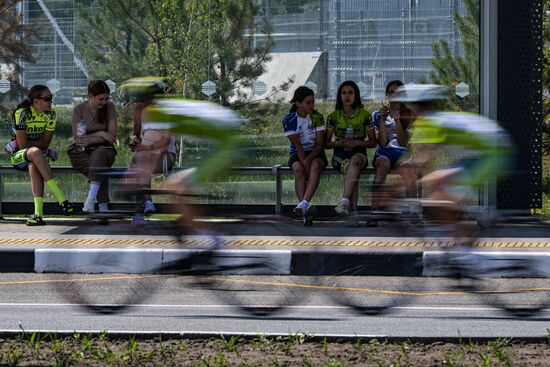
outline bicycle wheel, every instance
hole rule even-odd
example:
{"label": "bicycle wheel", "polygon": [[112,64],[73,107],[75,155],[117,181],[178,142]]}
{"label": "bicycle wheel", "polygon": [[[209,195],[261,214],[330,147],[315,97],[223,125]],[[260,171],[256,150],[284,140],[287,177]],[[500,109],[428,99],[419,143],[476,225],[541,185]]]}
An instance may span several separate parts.
{"label": "bicycle wheel", "polygon": [[[410,226],[405,221],[401,212],[392,209],[388,211],[364,212],[351,218],[336,220],[327,224],[328,236],[322,243],[327,247],[324,251],[317,279],[318,284],[329,297],[338,304],[348,307],[361,314],[370,315],[385,313],[396,307],[406,304],[423,290],[423,283],[420,279],[422,255],[419,251],[407,249],[397,252],[395,246],[410,246],[414,234],[409,231]],[[365,227],[362,223],[369,223],[377,220],[377,227]],[[342,246],[346,252],[352,251],[355,255],[342,254]],[[345,256],[345,262],[341,256]]]}
{"label": "bicycle wheel", "polygon": [[[509,314],[519,317],[527,317],[532,316],[546,309],[550,304],[550,274],[544,261],[544,257],[540,253],[514,250],[491,252],[487,251],[477,253],[475,265],[475,272],[481,280],[478,288],[487,303],[502,309]],[[484,230],[490,230],[486,226]],[[499,220],[506,220],[505,217]]]}
{"label": "bicycle wheel", "polygon": [[207,286],[224,304],[231,305],[245,313],[257,316],[266,316],[274,314],[300,302],[307,298],[307,293],[311,291],[312,282],[306,277],[291,276],[291,247],[297,245],[296,236],[305,235],[307,231],[300,221],[299,224],[281,217],[257,216],[249,216],[225,221],[221,220],[217,221],[218,233],[224,238],[220,246],[208,253],[208,262],[211,267],[207,275],[201,277],[199,281]]}
{"label": "bicycle wheel", "polygon": [[[68,301],[81,306],[90,312],[107,314],[120,312],[132,306],[140,304],[153,295],[162,284],[161,270],[163,254],[166,248],[179,246],[172,224],[165,221],[149,220],[138,223],[133,222],[129,213],[119,212],[92,216],[87,220],[82,220],[69,230],[70,234],[67,239],[52,239],[52,244],[58,244],[63,246],[50,251],[47,255],[54,258],[44,262],[46,267],[43,271],[63,273],[63,277],[57,284],[57,289]],[[98,221],[108,221],[108,225],[98,225]]]}

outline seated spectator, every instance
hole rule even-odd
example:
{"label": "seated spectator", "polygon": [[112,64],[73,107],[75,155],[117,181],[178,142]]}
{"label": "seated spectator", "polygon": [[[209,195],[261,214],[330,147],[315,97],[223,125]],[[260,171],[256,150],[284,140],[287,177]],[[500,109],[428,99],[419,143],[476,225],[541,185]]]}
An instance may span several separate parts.
{"label": "seated spectator", "polygon": [[[385,182],[387,174],[393,169],[397,169],[403,180],[405,187],[407,197],[416,197],[416,186],[415,184],[416,172],[415,168],[411,162],[403,159],[411,136],[411,127],[413,119],[413,114],[403,103],[392,101],[391,98],[396,91],[404,84],[398,80],[393,80],[388,83],[385,90],[386,97],[390,102],[387,106],[384,102],[372,115],[373,125],[377,135],[378,143],[373,160],[373,166],[376,171],[372,187],[372,209],[377,211],[383,203],[383,196],[381,187]],[[376,226],[377,222],[373,220],[367,222],[367,226]]]}
{"label": "seated spectator", "polygon": [[376,147],[376,137],[371,125],[370,112],[363,107],[358,86],[354,81],[345,81],[338,88],[335,111],[330,114],[327,120],[327,128],[325,142],[325,147],[334,149],[332,160],[332,166],[344,175],[344,191],[340,202],[335,208],[336,214],[347,216],[357,213],[358,193],[358,183],[361,170],[366,167],[368,162],[366,149]]}
{"label": "seated spectator", "polygon": [[[166,173],[171,170],[176,158],[176,141],[175,136],[169,134],[168,130],[160,130],[153,124],[147,122],[148,116],[142,111],[154,101],[151,98],[146,100],[134,102],[133,118],[134,124],[134,135],[130,147],[135,152],[132,158],[130,166],[141,170],[144,174],[139,176],[138,180],[138,184],[143,187],[151,188],[151,175],[157,173]],[[146,214],[157,212],[150,195],[144,195],[143,212]],[[159,88],[159,93],[163,92]],[[145,117],[146,121],[142,121]]]}
{"label": "seated spectator", "polygon": [[299,202],[294,209],[295,213],[303,218],[305,226],[311,226],[313,218],[316,214],[316,208],[310,203],[319,184],[321,174],[328,162],[323,147],[325,126],[323,116],[314,109],[314,91],[304,86],[297,88],[291,101],[292,105],[290,111],[283,119],[284,132],[290,141],[290,155],[288,163],[295,175],[295,189]]}
{"label": "seated spectator", "polygon": [[[95,212],[95,203],[97,199],[100,213],[108,210],[109,197],[108,186],[108,178],[102,175],[103,171],[107,170],[113,165],[117,152],[114,146],[117,132],[117,122],[115,106],[109,101],[110,95],[110,90],[107,84],[101,80],[91,80],[88,85],[88,100],[74,107],[72,117],[72,127],[74,142],[69,148],[68,152],[72,167],[78,172],[89,178],[89,187],[88,194],[83,207],[84,212],[91,213]],[[78,136],[79,124],[85,126],[84,135]]]}
{"label": "seated spectator", "polygon": [[27,220],[26,224],[32,226],[45,225],[43,218],[44,181],[54,194],[64,214],[69,215],[75,212],[74,206],[66,199],[54,178],[48,162],[50,158],[55,160],[56,154],[48,149],[53,137],[57,122],[56,112],[52,107],[52,94],[47,86],[41,85],[35,85],[30,90],[27,98],[13,110],[12,140],[5,148],[10,151],[11,162],[15,169],[29,172],[34,202],[34,214]]}

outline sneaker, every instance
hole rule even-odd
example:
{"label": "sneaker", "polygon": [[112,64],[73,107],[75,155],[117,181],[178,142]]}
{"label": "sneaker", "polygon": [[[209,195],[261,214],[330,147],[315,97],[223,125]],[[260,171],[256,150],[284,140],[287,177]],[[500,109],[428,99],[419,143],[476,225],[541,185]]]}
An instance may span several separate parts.
{"label": "sneaker", "polygon": [[343,201],[341,201],[334,209],[338,215],[342,215],[349,216],[350,214],[350,208],[349,204],[348,204]]}
{"label": "sneaker", "polygon": [[304,217],[305,213],[306,213],[310,206],[302,201],[295,207],[293,211],[294,211],[295,214],[301,217]]}
{"label": "sneaker", "polygon": [[65,201],[60,204],[59,204],[64,215],[71,215],[75,213],[75,209],[74,205],[67,200],[65,200]]}
{"label": "sneaker", "polygon": [[313,218],[317,215],[317,210],[315,206],[314,205],[310,205],[306,211],[304,217],[304,226],[312,226],[313,222]]}
{"label": "sneaker", "polygon": [[156,209],[152,201],[150,200],[146,200],[144,204],[144,214],[156,213]]}
{"label": "sneaker", "polygon": [[36,214],[34,214],[26,221],[26,225],[29,226],[39,226],[46,225],[46,224],[40,215]]}
{"label": "sneaker", "polygon": [[132,218],[131,224],[137,226],[141,226],[146,224],[146,222],[143,216],[139,214],[135,214]]}
{"label": "sneaker", "polygon": [[86,213],[93,214],[95,211],[95,202],[92,200],[86,200],[83,206],[82,211]]}

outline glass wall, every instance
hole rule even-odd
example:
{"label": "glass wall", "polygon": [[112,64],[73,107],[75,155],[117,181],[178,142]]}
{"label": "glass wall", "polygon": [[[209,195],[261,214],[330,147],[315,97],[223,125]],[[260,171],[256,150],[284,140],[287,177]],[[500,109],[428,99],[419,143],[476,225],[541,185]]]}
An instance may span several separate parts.
{"label": "glass wall", "polygon": [[[281,121],[288,112],[292,94],[299,85],[307,85],[316,91],[316,107],[325,117],[333,110],[338,86],[347,79],[357,82],[367,109],[372,111],[378,107],[388,81],[398,79],[406,83],[434,82],[450,86],[452,108],[475,111],[479,108],[479,0],[253,0],[258,9],[254,19],[268,21],[269,31],[258,26],[243,29],[244,40],[237,45],[225,44],[216,49],[216,33],[225,31],[216,22],[223,10],[215,0],[189,0],[183,3],[205,12],[194,14],[197,27],[187,29],[180,26],[188,20],[185,6],[172,11],[179,12],[174,18],[170,12],[154,15],[166,17],[162,27],[174,27],[158,34],[168,37],[178,34],[169,44],[169,63],[158,69],[152,41],[134,53],[142,59],[129,59],[132,65],[124,65],[126,59],[117,57],[112,69],[128,73],[124,78],[103,73],[119,83],[127,77],[159,74],[147,74],[139,67],[169,71],[188,66],[175,80],[174,89],[193,92],[188,98],[207,99],[240,107],[239,111],[248,120],[243,132],[256,150],[250,153],[246,166],[267,167],[278,164],[287,166],[289,142],[283,133]],[[88,75],[98,75],[86,60],[79,60],[82,43],[77,36],[83,22],[78,15],[80,9],[96,12],[116,25],[126,26],[124,19],[107,18],[109,3],[89,0],[22,0],[25,22],[42,24],[42,37],[32,45],[39,58],[36,63],[23,65],[24,71],[21,78],[26,87],[56,79],[60,88],[55,94],[55,105],[69,105],[64,112],[59,108],[60,124],[54,142],[58,151],[64,152],[71,141],[69,120],[75,97],[84,97]],[[231,74],[244,59],[229,62],[222,66],[219,59],[231,48],[264,46],[269,38],[273,41],[261,74],[245,82],[226,82],[231,78],[221,79],[221,71]],[[273,203],[275,187],[272,176],[233,179],[231,190],[252,194],[237,201],[254,203]],[[210,147],[206,144],[181,140],[181,154],[177,161],[182,166],[193,165]],[[332,203],[341,193],[341,177],[333,175],[323,178],[318,192],[318,203]],[[126,141],[131,130],[131,112],[119,103],[119,142]],[[284,191],[283,202],[295,201],[293,176],[287,175],[283,183]],[[122,143],[118,148],[116,166],[127,166],[132,153]],[[213,80],[217,87],[209,97],[201,93],[208,80]],[[67,158],[62,154],[56,165],[68,166]],[[229,88],[226,99],[220,97],[220,87]],[[265,101],[267,95],[272,97],[269,102],[259,106],[249,102]],[[113,49],[99,45],[99,52],[110,53]],[[368,149],[369,166],[372,165],[372,149]],[[370,199],[361,195],[361,203],[368,203]],[[227,20],[239,14],[225,14]],[[365,185],[372,181],[372,177],[365,177]],[[119,48],[131,47],[121,41]],[[127,36],[123,30],[119,31],[121,37]],[[147,1],[140,1],[141,6],[148,5]],[[89,35],[101,39],[101,34]],[[331,151],[327,150],[330,165]],[[202,40],[194,45],[195,38]],[[141,39],[148,40],[146,33]]]}
{"label": "glass wall", "polygon": [[[348,79],[364,83],[363,96],[368,99],[377,100],[383,98],[385,83],[396,78],[406,83],[417,83],[428,79],[428,74],[432,69],[432,45],[434,41],[445,40],[453,54],[458,55],[462,54],[461,37],[453,15],[465,16],[464,0],[318,0],[304,1],[260,0],[263,15],[271,21],[273,28],[271,36],[274,41],[273,52],[281,53],[298,52],[322,52],[328,55],[326,67],[328,98],[334,99],[338,85],[343,81]],[[260,43],[265,36],[257,35],[256,41]]]}

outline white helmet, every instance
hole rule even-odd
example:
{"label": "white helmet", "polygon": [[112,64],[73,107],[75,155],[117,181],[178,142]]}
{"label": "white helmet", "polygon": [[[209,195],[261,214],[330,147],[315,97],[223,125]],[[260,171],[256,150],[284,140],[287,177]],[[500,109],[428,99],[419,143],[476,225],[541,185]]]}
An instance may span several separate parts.
{"label": "white helmet", "polygon": [[425,102],[429,101],[445,99],[442,86],[433,84],[410,84],[400,87],[389,99],[391,103],[391,101],[400,102]]}

